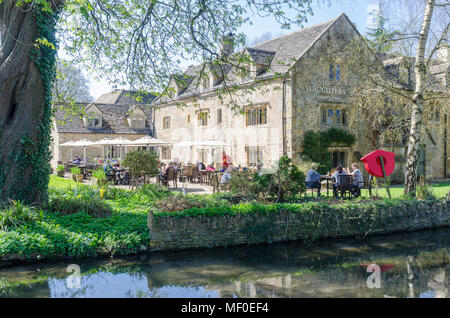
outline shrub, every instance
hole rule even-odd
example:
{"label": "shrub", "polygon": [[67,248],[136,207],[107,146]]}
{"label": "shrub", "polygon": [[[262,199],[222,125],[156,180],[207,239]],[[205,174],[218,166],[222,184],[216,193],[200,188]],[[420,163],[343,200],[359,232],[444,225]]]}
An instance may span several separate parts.
{"label": "shrub", "polygon": [[137,151],[131,151],[127,153],[125,158],[122,164],[127,167],[128,167],[131,177],[135,178],[142,173],[150,174],[148,175],[152,176],[156,176],[159,172],[158,167],[158,160],[157,156],[155,152],[151,151],[135,150]]}
{"label": "shrub", "polygon": [[57,171],[64,171],[64,165],[58,165],[57,167]]}
{"label": "shrub", "polygon": [[156,210],[164,212],[177,212],[196,207],[200,208],[204,207],[201,202],[191,199],[187,198],[186,196],[180,195],[173,195],[175,196],[166,197],[155,202],[154,207]]}
{"label": "shrub", "polygon": [[416,195],[418,199],[425,200],[435,200],[436,198],[435,194],[434,194],[431,186],[426,182],[426,178],[423,176],[421,176],[419,180],[419,183],[416,191]]}
{"label": "shrub", "polygon": [[298,195],[305,191],[305,176],[303,172],[299,170],[297,166],[292,163],[292,159],[284,156],[279,159],[276,173],[272,174],[262,174],[260,177],[257,173],[243,172],[237,172],[233,173],[230,183],[230,190],[234,195],[238,195],[242,197],[247,201],[254,200],[265,202],[269,201],[276,202],[282,202]]}
{"label": "shrub", "polygon": [[73,175],[77,175],[81,174],[81,169],[77,167],[72,167],[70,170]]}
{"label": "shrub", "polygon": [[11,200],[7,203],[0,204],[0,230],[5,231],[11,228],[21,225],[25,222],[29,221],[33,221],[42,219],[42,211],[37,211],[32,207],[26,205],[20,201]]}
{"label": "shrub", "polygon": [[110,215],[112,211],[111,207],[98,196],[98,194],[94,195],[91,191],[90,193],[85,193],[76,196],[70,195],[56,195],[51,197],[49,201],[48,208],[49,212],[57,212],[63,215],[68,215],[83,212],[89,215],[96,217],[104,217]]}

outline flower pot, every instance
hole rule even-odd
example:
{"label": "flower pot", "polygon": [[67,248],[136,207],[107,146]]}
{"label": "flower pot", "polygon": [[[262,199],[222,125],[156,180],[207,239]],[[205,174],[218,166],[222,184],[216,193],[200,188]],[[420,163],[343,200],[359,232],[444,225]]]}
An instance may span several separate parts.
{"label": "flower pot", "polygon": [[64,177],[64,170],[57,170],[57,176],[62,177]]}
{"label": "flower pot", "polygon": [[76,180],[74,181],[81,182],[82,182],[83,178],[83,174],[76,174],[75,177]]}

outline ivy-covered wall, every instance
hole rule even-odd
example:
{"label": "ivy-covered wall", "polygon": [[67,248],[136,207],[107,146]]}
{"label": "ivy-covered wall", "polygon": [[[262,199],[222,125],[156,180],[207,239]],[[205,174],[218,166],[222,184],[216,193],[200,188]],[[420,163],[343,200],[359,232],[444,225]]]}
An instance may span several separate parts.
{"label": "ivy-covered wall", "polygon": [[171,250],[228,246],[243,244],[256,244],[298,240],[311,241],[321,238],[331,238],[349,236],[363,237],[367,235],[426,229],[435,227],[450,226],[450,200],[433,202],[393,200],[379,203],[349,203],[337,205],[330,205],[322,203],[260,205],[240,205],[231,207],[208,209],[192,209],[174,213],[149,213],[148,226],[151,238],[151,250]]}

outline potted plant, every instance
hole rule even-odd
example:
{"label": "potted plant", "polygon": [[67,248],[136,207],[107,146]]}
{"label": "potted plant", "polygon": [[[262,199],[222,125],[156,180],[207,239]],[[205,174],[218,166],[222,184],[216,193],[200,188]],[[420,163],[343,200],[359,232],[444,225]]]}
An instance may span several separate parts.
{"label": "potted plant", "polygon": [[57,169],[57,176],[62,177],[64,177],[64,166],[62,165],[58,165],[56,171]]}
{"label": "potted plant", "polygon": [[72,177],[74,181],[81,182],[82,182],[83,178],[83,174],[81,172],[80,168],[76,167],[72,167],[71,170]]}
{"label": "potted plant", "polygon": [[98,168],[94,170],[92,174],[92,178],[93,184],[101,188],[103,188],[107,186],[108,184],[108,182],[105,171],[101,168]]}

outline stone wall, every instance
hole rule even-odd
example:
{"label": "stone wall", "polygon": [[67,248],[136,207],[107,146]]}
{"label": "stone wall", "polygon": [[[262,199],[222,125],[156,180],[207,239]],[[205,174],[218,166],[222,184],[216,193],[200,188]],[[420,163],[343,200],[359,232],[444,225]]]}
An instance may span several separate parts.
{"label": "stone wall", "polygon": [[162,217],[151,212],[148,219],[148,226],[151,238],[151,250],[172,250],[229,246],[244,244],[252,244],[271,243],[298,240],[305,240],[351,236],[360,236],[426,229],[450,225],[450,200],[431,203],[404,203],[396,205],[369,206],[365,204],[355,205],[353,210],[337,206],[333,206],[316,211],[309,209],[303,209],[299,204],[297,210],[280,208],[277,212],[267,213],[255,213],[215,216],[201,215],[197,216],[185,217],[179,215]]}

